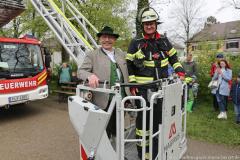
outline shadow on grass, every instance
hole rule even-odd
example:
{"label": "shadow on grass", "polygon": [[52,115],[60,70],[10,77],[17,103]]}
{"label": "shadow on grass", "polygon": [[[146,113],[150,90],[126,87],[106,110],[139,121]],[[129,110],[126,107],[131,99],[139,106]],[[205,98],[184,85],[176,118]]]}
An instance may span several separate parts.
{"label": "shadow on grass", "polygon": [[240,145],[240,125],[235,124],[235,115],[233,106],[232,102],[229,101],[228,106],[228,110],[227,114],[228,118],[227,120],[221,120],[217,119],[218,112],[213,111],[212,102],[212,100],[205,100],[198,99],[198,100],[195,107],[193,112],[187,114],[187,133],[189,137],[194,139],[207,141],[210,142],[235,146]]}

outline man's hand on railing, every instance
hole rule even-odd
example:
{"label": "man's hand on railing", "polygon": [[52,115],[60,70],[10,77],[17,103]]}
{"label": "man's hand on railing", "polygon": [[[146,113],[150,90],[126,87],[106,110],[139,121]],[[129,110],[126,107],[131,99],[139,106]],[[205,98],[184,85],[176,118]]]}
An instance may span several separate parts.
{"label": "man's hand on railing", "polygon": [[92,75],[88,77],[88,85],[93,88],[97,88],[99,85],[99,78],[94,74],[92,74]]}

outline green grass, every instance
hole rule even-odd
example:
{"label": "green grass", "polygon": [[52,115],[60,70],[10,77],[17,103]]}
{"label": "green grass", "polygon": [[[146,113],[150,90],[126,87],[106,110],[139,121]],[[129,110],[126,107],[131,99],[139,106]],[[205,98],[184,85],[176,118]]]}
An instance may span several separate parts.
{"label": "green grass", "polygon": [[228,107],[228,113],[227,111],[228,119],[226,120],[221,120],[217,119],[217,114],[218,116],[219,112],[213,112],[212,101],[211,100],[202,102],[204,100],[197,100],[201,102],[197,103],[195,108],[193,112],[187,114],[187,136],[193,139],[202,140],[215,143],[231,145],[235,146],[240,145],[240,125],[235,124],[235,115],[233,107],[233,103],[229,102]]}

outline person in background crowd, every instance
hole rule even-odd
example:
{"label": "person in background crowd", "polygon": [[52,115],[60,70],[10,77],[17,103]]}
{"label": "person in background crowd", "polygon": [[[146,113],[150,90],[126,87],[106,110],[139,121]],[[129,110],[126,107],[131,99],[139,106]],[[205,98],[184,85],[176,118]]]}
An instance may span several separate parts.
{"label": "person in background crowd", "polygon": [[235,113],[236,113],[236,124],[240,125],[240,73],[239,71],[237,78],[237,79],[233,84],[231,90],[232,101],[233,101]]}
{"label": "person in background crowd", "polygon": [[71,78],[72,72],[71,68],[67,63],[63,63],[59,70],[59,74],[58,72],[59,78],[59,82],[60,84],[63,83],[71,82]]}
{"label": "person in background crowd", "polygon": [[[213,77],[216,70],[218,66],[218,63],[219,61],[224,59],[224,55],[222,53],[218,53],[216,56],[216,58],[215,63],[214,61],[211,65],[210,74],[210,76]],[[212,92],[213,100],[213,107],[214,111],[218,111],[219,108],[218,103],[216,98],[216,94],[213,94]]]}
{"label": "person in background crowd", "polygon": [[188,87],[188,94],[187,111],[190,111],[190,113],[193,109],[193,105],[194,107],[196,103],[195,99],[196,100],[198,92],[198,88],[199,84],[197,82],[197,65],[195,61],[194,62],[192,53],[189,53],[186,57],[185,61],[182,64],[183,67],[185,71],[185,82],[187,83]]}
{"label": "person in background crowd", "polygon": [[187,77],[191,77],[196,79],[197,77],[197,65],[195,61],[193,59],[193,55],[190,53],[189,53],[186,58],[186,59],[182,64],[182,65],[184,69],[186,74],[185,76]]}
{"label": "person in background crowd", "polygon": [[218,80],[218,87],[212,90],[212,93],[216,95],[216,97],[220,111],[220,114],[216,117],[219,119],[227,119],[226,108],[227,103],[227,99],[230,93],[229,82],[232,78],[232,71],[229,66],[226,60],[221,60],[218,62],[218,66],[217,69],[216,69],[213,77],[212,80]]}

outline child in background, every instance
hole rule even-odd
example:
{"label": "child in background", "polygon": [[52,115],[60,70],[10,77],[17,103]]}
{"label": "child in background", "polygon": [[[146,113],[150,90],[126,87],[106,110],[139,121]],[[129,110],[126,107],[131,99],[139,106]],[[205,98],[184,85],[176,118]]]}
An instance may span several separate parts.
{"label": "child in background", "polygon": [[234,105],[234,109],[236,114],[236,122],[239,126],[240,124],[240,73],[238,73],[237,79],[235,83],[232,85],[231,92],[232,100]]}

